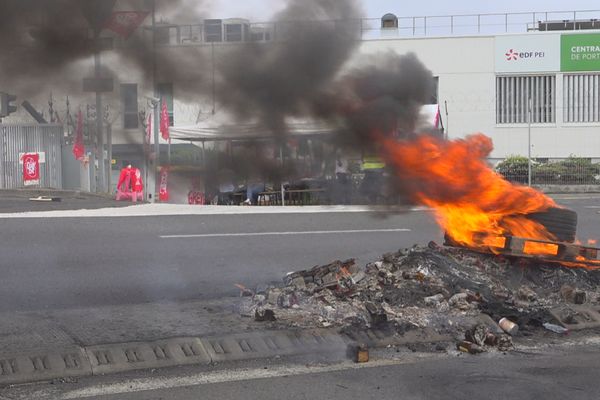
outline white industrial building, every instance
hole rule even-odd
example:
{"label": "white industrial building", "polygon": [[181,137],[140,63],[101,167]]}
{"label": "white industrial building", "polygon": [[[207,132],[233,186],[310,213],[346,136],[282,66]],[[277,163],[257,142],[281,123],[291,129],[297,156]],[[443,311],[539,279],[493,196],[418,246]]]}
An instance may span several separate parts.
{"label": "white industrial building", "polygon": [[[562,159],[572,155],[600,161],[600,11],[582,12],[499,14],[432,17],[397,17],[393,15],[356,21],[358,48],[348,67],[361,56],[390,51],[400,54],[412,52],[432,71],[437,83],[437,102],[447,137],[451,139],[464,137],[472,133],[481,132],[491,137],[495,147],[490,161],[497,161],[511,155],[526,155],[531,142],[531,157],[541,159]],[[148,2],[140,0],[138,10],[149,13],[138,28],[127,38],[106,30],[101,35],[113,40],[114,49],[102,52],[102,62],[114,72],[113,90],[102,95],[112,136],[112,153],[105,148],[104,155],[112,154],[112,169],[106,161],[105,167],[115,173],[125,160],[143,166],[146,155],[143,149],[144,129],[139,117],[140,111],[151,111],[151,98],[162,97],[167,100],[169,114],[175,133],[179,127],[214,126],[217,121],[231,124],[235,121],[224,121],[221,108],[211,93],[211,80],[223,54],[233,46],[245,46],[247,42],[257,41],[280,46],[286,39],[278,36],[282,30],[278,23],[254,23],[241,19],[205,20],[183,25],[173,21],[165,22],[159,14],[152,20]],[[65,93],[53,91],[55,112],[65,113],[65,98],[69,96],[72,114],[81,108],[91,127],[95,117],[93,93]],[[119,57],[140,44],[154,47],[159,56],[151,74],[139,72],[137,66]],[[75,81],[93,76],[93,60],[78,60],[69,78]],[[161,64],[162,60],[184,63],[189,74],[179,74],[176,79]],[[39,110],[45,110],[51,85],[40,90],[39,97],[29,99]],[[31,122],[31,118],[22,111],[3,120],[5,122]],[[132,2],[117,2],[116,11],[127,14]],[[196,95],[190,95],[190,86],[203,85]],[[189,68],[197,60],[197,69]]]}
{"label": "white industrial building", "polygon": [[[492,158],[501,159],[510,155],[526,155],[530,131],[531,155],[535,158],[565,158],[572,155],[600,160],[600,32],[592,21],[588,27],[578,22],[577,30],[565,23],[564,31],[550,23],[524,24],[520,33],[445,35],[404,37],[402,28],[387,27],[383,27],[363,36],[356,56],[391,51],[401,54],[413,51],[433,73],[438,83],[437,101],[440,107],[442,121],[449,138],[459,138],[475,132],[482,132],[491,137],[495,147]],[[223,20],[223,35],[209,43],[203,42],[200,27],[197,35],[189,38],[192,27],[171,26],[169,40],[159,50],[170,52],[174,58],[179,53],[196,51],[218,57],[219,51],[240,39],[228,37],[230,22]],[[173,117],[175,126],[188,126],[205,119],[211,108],[210,99],[201,99],[195,104],[177,98],[178,87],[187,82],[171,82],[166,85],[174,96]],[[249,29],[239,20],[231,20],[239,27],[240,38],[250,34],[256,36],[256,29]],[[260,39],[270,39],[269,30],[261,25]],[[527,122],[531,103],[531,125]],[[541,24],[548,30],[540,31]]]}
{"label": "white industrial building", "polygon": [[[526,155],[528,139],[528,98],[532,102],[531,129],[532,158],[564,158],[571,155],[600,159],[600,24],[594,17],[600,16],[598,11],[577,14],[572,12],[554,15],[550,13],[510,14],[433,17],[413,17],[365,19],[360,22],[360,46],[354,56],[391,51],[401,54],[413,51],[432,72],[438,81],[437,97],[443,125],[449,138],[459,138],[475,132],[482,132],[491,137],[495,146],[492,159],[501,159],[510,155]],[[244,46],[247,41],[276,42],[277,25],[269,23],[254,23],[237,18],[218,20],[205,20],[191,26],[157,21],[157,50],[163,59],[175,60],[199,58],[198,69],[188,80],[175,80],[157,64],[155,82],[158,95],[167,98],[172,123],[177,127],[221,119],[219,115],[212,119],[212,111],[221,109],[210,97],[210,88],[205,87],[194,97],[189,96],[189,87],[195,77],[201,75],[206,85],[210,85],[211,68],[218,68],[219,57],[232,46]],[[140,110],[149,110],[147,98],[155,96],[150,79],[109,51],[102,54],[103,62],[110,66],[116,74],[113,92],[104,94],[106,104],[110,107],[113,144],[127,146],[142,144],[143,136],[137,115]],[[135,38],[151,43],[152,31],[151,20],[149,16],[127,41],[113,34],[116,49],[126,49]],[[70,96],[73,107],[93,103],[93,94],[65,93]],[[47,93],[40,93],[40,99],[31,103],[43,105],[47,100]],[[92,74],[92,61],[88,68],[81,68],[83,78]],[[562,20],[558,23],[538,22],[555,18]],[[58,103],[63,94],[54,92]]]}
{"label": "white industrial building", "polygon": [[[498,159],[517,154],[526,155],[528,143],[528,99],[531,99],[531,134],[532,156],[538,158],[563,158],[573,155],[600,159],[600,32],[580,33],[532,32],[524,34],[514,34],[406,39],[395,39],[364,41],[360,51],[367,53],[390,50],[400,53],[415,52],[439,80],[438,97],[443,119],[450,138],[459,138],[474,132],[482,132],[493,138],[495,149],[491,157]],[[570,57],[581,57],[574,60]]]}

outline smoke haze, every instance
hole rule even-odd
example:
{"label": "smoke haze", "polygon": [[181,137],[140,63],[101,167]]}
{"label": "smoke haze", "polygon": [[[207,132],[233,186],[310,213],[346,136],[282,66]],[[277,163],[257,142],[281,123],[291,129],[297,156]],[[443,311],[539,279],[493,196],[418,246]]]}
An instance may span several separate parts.
{"label": "smoke haze", "polygon": [[283,134],[286,130],[284,121],[286,116],[299,116],[306,115],[352,54],[359,43],[356,36],[355,22],[361,15],[357,3],[352,0],[291,0],[285,9],[276,16],[276,29],[281,29],[278,34],[284,36],[285,40],[267,44],[253,43],[234,50],[225,56],[219,66],[221,78],[218,94],[219,102],[241,119],[248,119],[257,115],[263,124],[275,134]]}

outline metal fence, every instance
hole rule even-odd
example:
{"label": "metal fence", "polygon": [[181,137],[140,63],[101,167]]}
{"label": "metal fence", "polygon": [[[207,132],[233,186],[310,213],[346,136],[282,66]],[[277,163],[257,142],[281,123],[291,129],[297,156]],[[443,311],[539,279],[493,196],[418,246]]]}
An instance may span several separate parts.
{"label": "metal fence", "polygon": [[[600,185],[600,163],[594,163],[588,159],[575,157],[561,160],[555,160],[533,161],[531,171],[531,181],[532,185]],[[500,163],[496,166],[496,170],[508,180],[512,182],[524,184],[528,184],[528,166],[526,158],[512,158]]]}
{"label": "metal fence", "polygon": [[0,189],[9,189],[23,187],[23,167],[20,161],[20,156],[24,153],[36,152],[42,153],[40,165],[40,184],[36,187],[61,189],[62,184],[61,142],[63,135],[63,126],[54,124],[34,125],[16,125],[0,124]]}
{"label": "metal fence", "polygon": [[564,23],[564,30],[579,30],[587,25],[581,25],[581,21],[588,21],[600,18],[600,10],[585,10],[581,11],[554,11],[506,13],[472,14],[433,16],[398,17],[398,28],[381,28],[381,19],[375,18],[363,19],[361,25],[361,31],[363,39],[378,39],[384,37],[396,36],[400,37],[464,35],[514,33],[521,33],[530,31],[545,30],[545,22],[559,22]]}
{"label": "metal fence", "polygon": [[[382,27],[381,18],[366,18],[350,20],[319,21],[332,24],[335,29],[342,29],[346,32],[354,32],[357,40],[374,40],[383,38],[464,35],[515,33],[543,30],[576,30],[593,28],[597,25],[600,30],[600,10],[582,10],[578,11],[555,11],[451,15],[398,17],[397,27]],[[182,25],[157,25],[157,45],[198,45],[215,43],[244,42],[286,41],[291,25],[302,23],[310,24],[316,22],[286,21],[253,23],[236,21],[235,25],[240,27],[235,31],[228,28],[231,24],[224,20],[220,27],[214,23]],[[151,28],[145,31],[151,34]]]}

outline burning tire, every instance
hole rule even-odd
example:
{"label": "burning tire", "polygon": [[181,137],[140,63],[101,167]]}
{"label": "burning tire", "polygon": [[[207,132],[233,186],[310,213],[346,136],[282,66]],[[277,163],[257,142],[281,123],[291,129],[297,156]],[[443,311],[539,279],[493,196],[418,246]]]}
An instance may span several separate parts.
{"label": "burning tire", "polygon": [[526,218],[539,223],[545,227],[547,231],[553,234],[560,241],[571,243],[575,241],[577,224],[577,213],[569,209],[552,207],[545,211],[528,214]]}

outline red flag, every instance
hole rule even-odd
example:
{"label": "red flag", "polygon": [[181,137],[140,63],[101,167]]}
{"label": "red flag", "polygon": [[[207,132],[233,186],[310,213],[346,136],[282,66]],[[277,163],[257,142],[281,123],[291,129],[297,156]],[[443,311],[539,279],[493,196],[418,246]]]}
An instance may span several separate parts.
{"label": "red flag", "polygon": [[440,127],[440,120],[441,118],[439,105],[437,105],[435,115],[434,122],[433,124],[436,129],[439,129]]}
{"label": "red flag", "polygon": [[129,166],[121,169],[119,179],[117,184],[117,188],[119,191],[128,192],[131,190],[131,183],[133,171],[133,167]]}
{"label": "red flag", "polygon": [[39,157],[39,153],[27,153],[23,155],[23,176],[24,186],[39,184],[40,180]]}
{"label": "red flag", "polygon": [[72,150],[74,155],[77,160],[81,160],[83,157],[85,150],[84,151],[83,134],[83,118],[81,110],[79,110],[78,117],[75,140],[74,139],[73,148]]}
{"label": "red flag", "polygon": [[127,39],[141,24],[149,13],[144,11],[122,11],[120,12],[113,12],[108,20],[104,23],[104,28],[108,29],[118,34]]}
{"label": "red flag", "polygon": [[168,140],[169,140],[170,136],[169,131],[169,118],[166,101],[163,98],[162,103],[162,105],[160,119],[160,131],[163,139]]}
{"label": "red flag", "polygon": [[159,196],[160,201],[165,201],[165,202],[169,200],[169,194],[167,185],[168,175],[168,167],[162,166],[160,170]]}
{"label": "red flag", "polygon": [[146,142],[147,144],[151,144],[152,132],[152,115],[153,114],[149,113],[147,121],[146,132]]}

